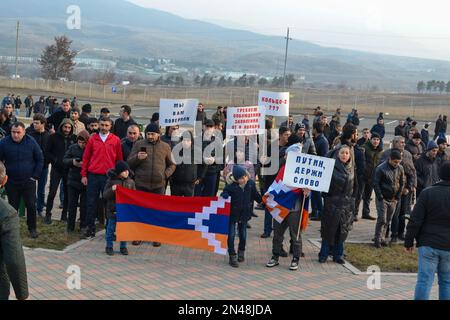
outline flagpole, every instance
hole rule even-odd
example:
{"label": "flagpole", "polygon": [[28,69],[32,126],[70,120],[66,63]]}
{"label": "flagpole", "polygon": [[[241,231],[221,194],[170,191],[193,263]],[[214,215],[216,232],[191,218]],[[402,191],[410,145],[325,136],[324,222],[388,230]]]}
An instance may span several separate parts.
{"label": "flagpole", "polygon": [[304,193],[303,196],[303,200],[301,210],[300,219],[298,229],[297,238],[297,242],[299,239],[301,227],[303,216],[303,212],[305,204],[307,197]]}

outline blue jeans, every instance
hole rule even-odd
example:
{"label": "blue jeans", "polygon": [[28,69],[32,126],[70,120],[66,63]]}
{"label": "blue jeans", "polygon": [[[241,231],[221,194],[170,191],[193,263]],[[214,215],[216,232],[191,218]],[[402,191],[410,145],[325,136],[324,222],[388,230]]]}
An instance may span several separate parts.
{"label": "blue jeans", "polygon": [[211,175],[207,175],[202,179],[201,183],[195,186],[195,196],[208,197],[213,197],[217,195],[213,193],[215,193],[217,176],[218,175],[215,174]]}
{"label": "blue jeans", "polygon": [[64,186],[63,181],[61,181],[59,191],[60,191],[59,193],[60,203],[63,204],[64,202]]}
{"label": "blue jeans", "polygon": [[321,216],[323,209],[323,201],[321,196],[321,192],[313,191],[312,190],[311,197],[312,213],[312,217],[316,217],[317,218],[321,217]]}
{"label": "blue jeans", "polygon": [[87,210],[86,215],[87,213],[86,221],[89,232],[95,232],[96,227],[95,225],[95,221],[97,214],[97,202],[99,199],[99,195],[103,194],[103,190],[105,186],[107,178],[106,175],[88,174],[87,197]]}
{"label": "blue jeans", "polygon": [[265,209],[264,224],[264,234],[268,235],[272,235],[271,234],[273,230],[273,218],[272,216],[267,209]]}
{"label": "blue jeans", "polygon": [[232,255],[236,255],[236,253],[234,243],[235,238],[236,234],[236,224],[237,224],[239,237],[239,241],[238,250],[241,251],[245,251],[246,244],[247,230],[247,223],[246,223],[233,223],[229,225],[228,244],[228,252],[230,256]]}
{"label": "blue jeans", "polygon": [[440,250],[425,246],[418,248],[419,254],[419,260],[417,282],[415,290],[415,300],[429,300],[431,290],[434,280],[436,271],[438,275],[439,289],[439,300],[450,300],[450,251]]}
{"label": "blue jeans", "polygon": [[[116,221],[116,216],[107,219],[106,234],[105,238],[106,240],[106,247],[111,248],[113,248],[113,242],[115,241]],[[126,242],[120,242],[120,249],[128,247]]]}
{"label": "blue jeans", "polygon": [[321,250],[320,251],[319,256],[321,259],[325,259],[329,257],[330,251],[332,251],[334,260],[343,258],[344,250],[344,243],[342,242],[338,243],[331,247],[326,241],[322,240]]}
{"label": "blue jeans", "polygon": [[36,207],[38,212],[42,212],[44,208],[45,198],[45,189],[48,177],[48,167],[44,167],[42,171],[41,175],[38,180],[37,191],[37,200]]}

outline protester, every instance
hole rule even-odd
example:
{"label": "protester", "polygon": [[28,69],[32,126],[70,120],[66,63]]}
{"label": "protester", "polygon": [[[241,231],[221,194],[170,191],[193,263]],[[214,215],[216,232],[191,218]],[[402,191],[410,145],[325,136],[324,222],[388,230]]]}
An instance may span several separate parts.
{"label": "protester", "polygon": [[[165,188],[168,180],[175,170],[176,166],[173,161],[170,147],[160,139],[160,130],[158,125],[154,124],[149,124],[145,130],[145,139],[136,142],[128,158],[128,162],[131,168],[135,173],[135,182],[137,190],[161,195],[165,194]],[[162,245],[157,242],[152,242],[155,247]]]}
{"label": "protester", "polygon": [[417,131],[412,137],[412,139],[407,142],[405,148],[406,150],[410,152],[413,157],[414,164],[417,160],[418,160],[425,151],[426,147],[424,143],[422,141],[422,137],[419,132],[418,134]]}
{"label": "protester", "polygon": [[74,131],[73,133],[74,135],[78,135],[81,131],[85,131],[86,129],[84,123],[79,120],[80,116],[80,110],[77,108],[72,108],[71,112],[71,116],[70,118],[72,121],[74,127]]}
{"label": "protester", "polygon": [[[305,131],[309,133],[310,129],[310,124],[309,117],[306,113],[304,116],[304,118],[301,123],[305,126]],[[295,127],[294,130],[291,130],[292,133],[296,132],[295,131]]]}
{"label": "protester", "polygon": [[151,118],[150,124],[154,124],[158,126],[158,128],[160,127],[159,120],[160,115],[159,114],[157,111],[155,114],[154,112]]}
{"label": "protester", "polygon": [[166,127],[166,129],[164,135],[161,136],[161,141],[162,141],[168,144],[171,150],[173,149],[173,148],[178,142],[179,137],[177,137],[178,135],[179,126],[177,125],[173,126],[170,126]]}
{"label": "protester", "polygon": [[335,153],[336,161],[328,193],[323,194],[325,201],[323,213],[321,220],[321,231],[322,243],[319,258],[319,263],[326,263],[332,248],[333,261],[340,264],[344,264],[344,243],[352,226],[354,215],[355,198],[357,190],[357,180],[354,166],[352,165],[350,148],[346,145],[342,145],[339,150]]}
{"label": "protester", "polygon": [[443,122],[442,115],[439,115],[437,121],[436,119],[435,127],[435,131],[434,129],[435,134],[433,138],[433,140],[437,140],[436,139],[439,135],[441,131],[443,124]]}
{"label": "protester", "polygon": [[62,107],[61,110],[55,111],[49,118],[48,116],[47,122],[48,124],[53,126],[54,130],[57,130],[64,119],[70,119],[71,114],[70,113],[71,109],[70,102],[68,99],[64,99],[62,103]]}
{"label": "protester", "polygon": [[181,147],[173,155],[181,161],[176,161],[176,168],[173,174],[170,178],[171,195],[178,196],[193,197],[195,186],[200,183],[200,177],[204,174],[200,171],[205,168],[200,164],[195,163],[195,155],[201,155],[201,150],[196,151],[193,141],[193,137],[191,131],[185,131],[181,137],[177,145]]}
{"label": "protester", "polygon": [[42,96],[41,96],[38,101],[34,104],[33,108],[33,112],[34,114],[38,113],[46,115],[44,114],[46,113],[45,98]]}
{"label": "protester", "polygon": [[79,121],[80,121],[84,124],[86,128],[88,128],[90,121],[91,117],[92,107],[90,104],[86,104],[82,106],[82,112],[80,116]]}
{"label": "protester", "polygon": [[438,145],[433,141],[429,141],[426,151],[414,164],[416,169],[417,175],[417,190],[416,194],[418,198],[422,191],[440,181],[439,180],[438,162],[436,161],[436,157],[439,150]]}
{"label": "protester", "polygon": [[404,241],[404,233],[406,221],[406,218],[410,216],[413,197],[416,191],[417,183],[417,175],[412,156],[405,148],[405,138],[401,136],[396,136],[392,142],[392,148],[383,152],[380,163],[388,160],[392,151],[397,149],[401,154],[402,158],[401,165],[403,166],[406,178],[406,183],[402,193],[401,199],[397,205],[396,210],[391,225],[391,242],[396,243],[399,239]]}
{"label": "protester", "polygon": [[224,110],[222,106],[218,106],[217,109],[217,111],[213,114],[212,119],[215,123],[219,123],[217,122],[224,123],[225,121],[225,119]]}
{"label": "protester", "polygon": [[45,203],[45,190],[48,177],[48,168],[49,160],[46,156],[46,149],[48,144],[48,140],[50,135],[46,128],[46,117],[42,114],[35,114],[33,117],[33,124],[26,131],[27,134],[34,138],[38,145],[39,145],[44,156],[44,163],[43,167],[42,172],[37,182],[37,199],[36,206],[38,215],[42,217]]}
{"label": "protester", "polygon": [[377,120],[377,124],[374,125],[371,130],[371,134],[376,133],[378,134],[381,140],[381,142],[380,143],[383,148],[383,141],[385,134],[385,130],[384,119],[382,118],[378,118]]}
{"label": "protester", "polygon": [[[228,242],[229,264],[233,267],[239,267],[238,262],[244,262],[245,258],[245,254],[247,233],[247,223],[251,218],[251,214],[253,210],[253,202],[262,203],[262,198],[256,189],[256,184],[249,176],[248,172],[239,165],[235,165],[228,177],[228,183],[225,187],[221,195],[225,199],[231,198],[231,205],[229,225]],[[236,223],[238,230],[239,238],[238,255],[236,255],[234,242],[236,234]]]}
{"label": "protester", "polygon": [[[373,191],[373,177],[376,169],[379,163],[383,149],[381,145],[381,141],[380,136],[376,133],[372,133],[370,140],[365,143],[362,147],[364,148],[365,164],[365,168],[363,178],[360,182],[359,188],[363,191],[362,194],[363,204],[362,215],[362,219],[375,220],[377,219],[370,215],[370,204]],[[357,211],[359,208],[359,202],[357,202]]]}
{"label": "protester", "polygon": [[424,190],[419,198],[408,223],[406,237],[404,246],[408,252],[413,252],[415,239],[419,254],[417,281],[415,291],[415,300],[428,300],[434,281],[436,272],[439,280],[439,300],[450,300],[450,219],[450,162],[445,162],[442,166],[440,172],[440,178],[442,181]]}
{"label": "protester", "polygon": [[127,134],[127,130],[129,126],[133,125],[137,125],[137,124],[131,116],[131,107],[127,105],[123,105],[120,110],[120,118],[117,119],[114,124],[114,129],[113,133],[121,139],[125,138]]}
{"label": "protester", "polygon": [[100,132],[93,135],[88,142],[82,160],[82,184],[87,187],[87,212],[86,217],[87,229],[83,237],[88,238],[95,237],[96,228],[95,223],[96,212],[99,195],[102,195],[107,178],[106,175],[109,169],[113,168],[119,160],[123,160],[122,153],[121,143],[119,138],[110,132],[113,124],[112,120],[108,118],[100,118]]}
{"label": "protester", "polygon": [[2,106],[2,110],[8,103],[12,104],[13,102],[11,93],[8,93],[7,96],[4,97],[2,101],[1,108]]}
{"label": "protester", "polygon": [[421,136],[422,140],[425,145],[428,145],[429,139],[429,124],[425,124],[423,129],[421,131]]}
{"label": "protester", "polygon": [[[109,109],[107,107],[103,107],[102,109],[101,107],[99,119],[102,118],[108,118],[110,117],[110,113],[111,113]],[[114,128],[114,125],[113,126]],[[112,134],[112,131],[111,132]]]}
{"label": "protester", "polygon": [[130,125],[127,130],[127,134],[126,138],[122,139],[121,143],[122,147],[123,158],[127,160],[129,156],[134,145],[137,141],[142,139],[139,126],[137,125]]}
{"label": "protester", "polygon": [[75,231],[75,226],[76,220],[78,203],[80,208],[80,231],[85,232],[87,227],[86,214],[86,186],[82,184],[81,179],[82,179],[81,172],[83,155],[90,137],[89,133],[86,131],[81,131],[77,137],[77,142],[69,147],[69,148],[65,154],[63,160],[65,167],[69,169],[67,179],[67,198],[68,208],[67,231],[70,233]]}
{"label": "protester", "polygon": [[[17,300],[24,300],[29,297],[26,264],[20,234],[20,223],[18,214],[16,209],[11,206],[4,200],[0,197],[0,286],[0,301],[9,299],[10,293],[10,286],[12,285]],[[6,174],[6,169],[2,162],[0,162],[0,188],[4,186],[7,182],[8,178]]]}
{"label": "protester", "polygon": [[88,132],[92,135],[100,132],[100,126],[99,120],[95,118],[91,118],[91,119],[89,123]]}
{"label": "protester", "polygon": [[293,130],[294,132],[295,126],[294,119],[292,115],[289,115],[288,118],[289,119],[285,121],[280,124],[280,127],[286,127],[290,129],[292,133]]}
{"label": "protester", "polygon": [[[76,142],[76,137],[73,133],[73,124],[70,119],[63,119],[57,131],[49,136],[45,152],[45,155],[51,165],[50,182],[50,187],[46,205],[46,215],[44,223],[47,224],[51,224],[53,204],[58,188],[62,179],[62,186],[64,190],[64,194],[67,194],[67,176],[68,172],[63,162],[64,155],[70,146]],[[67,221],[68,197],[64,197],[63,208],[61,216],[61,221]]]}
{"label": "protester", "polygon": [[13,124],[11,121],[10,117],[9,119],[9,114],[7,110],[1,110],[0,113],[0,127],[5,136],[6,135],[10,134],[11,128]]}
{"label": "protester", "polygon": [[18,95],[15,100],[14,103],[15,115],[16,117],[20,116],[20,112],[22,104],[22,99],[21,101],[20,95]]}
{"label": "protester", "polygon": [[442,138],[438,138],[437,143],[439,150],[437,155],[436,158],[438,169],[440,172],[440,169],[445,161],[450,161],[450,157],[446,152],[447,147],[448,147],[446,139]]}
{"label": "protester", "polygon": [[405,183],[404,169],[400,164],[402,160],[401,153],[397,150],[393,150],[390,155],[389,159],[376,168],[374,176],[374,188],[376,196],[376,206],[378,215],[375,232],[375,247],[380,248],[387,245],[385,240],[387,228],[390,224],[396,208],[397,203],[400,199]]}
{"label": "protester", "polygon": [[201,103],[199,103],[197,108],[197,112],[196,121],[201,121],[202,125],[204,125],[207,119],[207,116],[205,111],[204,110],[204,105]]}
{"label": "protester", "polygon": [[18,121],[17,120],[16,116],[14,114],[14,107],[13,103],[9,103],[8,101],[3,109],[5,111],[8,113],[8,118],[11,124],[13,124]]}
{"label": "protester", "polygon": [[319,122],[322,124],[323,128],[323,135],[324,135],[326,139],[328,139],[331,133],[331,129],[328,123],[328,117],[326,115],[322,115]]}
{"label": "protester", "polygon": [[[116,224],[117,220],[116,213],[116,195],[117,185],[129,189],[134,190],[136,189],[134,180],[131,178],[132,174],[129,166],[127,162],[121,160],[117,162],[114,169],[109,170],[107,174],[108,178],[103,193],[106,203],[106,208],[107,222],[105,239],[106,241],[106,246],[105,251],[108,256],[114,256],[113,243],[115,240]],[[126,242],[120,241],[120,253],[123,255],[129,255]]]}
{"label": "protester", "polygon": [[289,138],[288,145],[290,146],[298,143],[302,144],[302,152],[306,154],[308,154],[317,155],[317,154],[313,140],[308,136],[306,134],[306,126],[303,124],[297,124],[295,128],[295,133],[290,136]]}
{"label": "protester", "polygon": [[397,136],[401,136],[406,138],[407,136],[406,128],[407,130],[407,128],[404,120],[400,120],[399,123],[399,124],[396,128],[395,126],[394,135]]}
{"label": "protester", "polygon": [[367,142],[370,140],[371,136],[370,130],[368,128],[364,128],[362,133],[362,137],[361,138],[357,140],[357,145],[362,146]]}
{"label": "protester", "polygon": [[40,178],[44,162],[44,158],[41,149],[34,139],[25,133],[25,125],[21,122],[16,122],[12,127],[11,134],[0,141],[0,159],[5,165],[7,174],[9,177],[6,189],[9,204],[17,210],[19,209],[20,199],[23,198],[27,212],[27,224],[29,233],[32,238],[37,238],[38,234],[36,228],[36,181]]}
{"label": "protester", "polygon": [[25,99],[24,101],[26,113],[26,117],[29,118],[31,116],[32,110],[34,103],[32,95],[28,95]]}
{"label": "protester", "polygon": [[[324,135],[324,124],[320,122],[314,124],[312,133],[316,151],[318,156],[322,157],[326,157],[326,156],[329,151],[329,146],[328,141]],[[322,197],[321,193],[317,191],[312,191],[311,196],[312,211],[311,216],[311,220],[319,221],[322,215],[323,208],[323,204]]]}
{"label": "protester", "polygon": [[[300,226],[301,219],[302,205],[304,198],[309,196],[311,190],[304,189],[303,194],[297,198],[295,205],[281,223],[275,220],[273,222],[274,236],[272,244],[272,257],[265,266],[271,268],[279,265],[279,258],[282,254],[283,248],[284,233],[288,228],[289,231],[293,256],[289,269],[293,271],[298,269],[300,259],[302,252],[302,243],[301,234],[297,237]],[[300,151],[299,145],[293,145],[286,150],[286,157],[289,152],[295,152]]]}
{"label": "protester", "polygon": [[[205,121],[205,128],[203,136],[202,148],[203,152],[203,166],[207,169],[202,169],[203,174],[200,178],[200,182],[195,188],[195,196],[212,197],[216,195],[216,187],[218,175],[221,171],[220,162],[219,154],[215,154],[218,146],[222,152],[222,143],[216,142],[216,135],[220,132],[216,132],[214,128],[214,124],[212,120],[209,119]],[[209,152],[205,152],[206,149],[211,151]],[[212,147],[216,147],[211,150]]]}

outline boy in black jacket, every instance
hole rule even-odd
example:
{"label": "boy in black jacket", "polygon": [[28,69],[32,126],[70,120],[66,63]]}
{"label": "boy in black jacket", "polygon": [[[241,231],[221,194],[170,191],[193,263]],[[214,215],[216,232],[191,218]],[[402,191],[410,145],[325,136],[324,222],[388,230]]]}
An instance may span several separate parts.
{"label": "boy in black jacket", "polygon": [[[249,175],[246,170],[239,166],[234,166],[232,174],[229,179],[231,183],[227,185],[221,195],[225,200],[231,195],[231,206],[229,227],[228,242],[229,264],[233,267],[239,267],[238,262],[244,262],[245,258],[245,251],[247,231],[247,222],[251,219],[251,215],[253,211],[253,202],[256,201],[262,204],[262,198],[258,191],[257,191],[255,182],[249,179]],[[234,244],[234,240],[236,235],[236,223],[238,225],[239,239],[238,255],[237,257]]]}

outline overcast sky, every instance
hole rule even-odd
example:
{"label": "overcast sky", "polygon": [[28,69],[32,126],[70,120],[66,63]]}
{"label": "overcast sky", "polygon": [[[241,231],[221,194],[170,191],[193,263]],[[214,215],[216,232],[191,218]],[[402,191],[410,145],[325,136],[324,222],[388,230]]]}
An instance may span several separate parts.
{"label": "overcast sky", "polygon": [[400,55],[450,60],[450,1],[438,0],[431,1],[415,0],[379,0],[375,1],[363,0],[280,0],[274,1],[242,0],[128,0],[134,3],[147,7],[170,12],[186,18],[212,22],[228,27],[240,28],[265,34],[276,35],[285,35],[288,25],[291,29],[291,36],[296,39],[307,40],[321,45]]}

